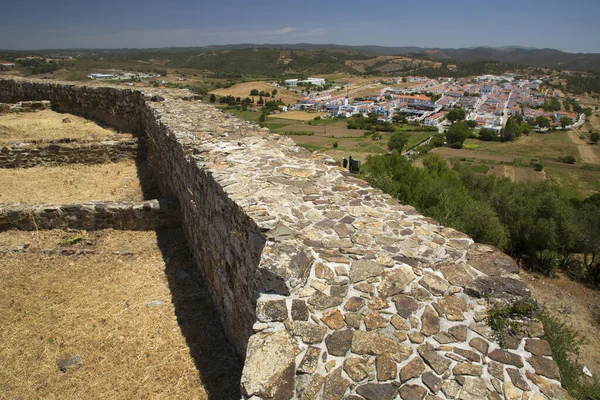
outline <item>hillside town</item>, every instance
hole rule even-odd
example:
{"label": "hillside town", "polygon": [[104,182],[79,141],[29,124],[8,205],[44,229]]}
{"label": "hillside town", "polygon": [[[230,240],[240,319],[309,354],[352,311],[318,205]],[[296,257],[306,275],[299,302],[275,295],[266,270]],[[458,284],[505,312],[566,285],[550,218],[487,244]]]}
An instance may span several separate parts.
{"label": "hillside town", "polygon": [[[566,117],[576,124],[578,118],[578,113],[557,110],[553,111],[544,111],[545,100],[553,97],[553,89],[544,92],[539,89],[543,82],[539,79],[516,79],[514,74],[499,75],[484,75],[471,79],[409,77],[386,80],[382,83],[390,85],[365,98],[358,98],[351,102],[346,94],[336,95],[330,91],[303,97],[290,110],[325,111],[332,117],[350,117],[357,114],[377,113],[379,122],[391,121],[395,115],[406,115],[409,121],[422,123],[426,125],[437,126],[441,129],[450,124],[445,117],[452,108],[460,107],[465,110],[467,120],[474,120],[479,127],[500,131],[510,116],[522,116],[525,121],[535,121],[539,117],[545,117],[548,122],[547,128],[559,126],[561,118]],[[408,88],[395,88],[391,85],[405,82],[418,84]],[[316,78],[308,78],[309,82]]]}

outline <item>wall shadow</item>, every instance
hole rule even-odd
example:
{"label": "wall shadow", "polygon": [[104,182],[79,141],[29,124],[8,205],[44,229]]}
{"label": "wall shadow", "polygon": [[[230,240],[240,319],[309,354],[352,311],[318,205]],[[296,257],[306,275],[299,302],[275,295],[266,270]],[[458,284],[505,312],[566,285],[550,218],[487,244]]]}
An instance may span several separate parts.
{"label": "wall shadow", "polygon": [[160,191],[158,182],[154,175],[151,167],[148,161],[148,155],[147,140],[142,137],[138,137],[138,148],[135,159],[137,175],[142,191],[143,196],[145,200],[155,199],[160,197]]}
{"label": "wall shadow", "polygon": [[157,230],[157,240],[166,266],[165,270],[178,323],[186,341],[202,382],[209,395],[209,400],[238,400],[241,396],[240,385],[243,363],[237,355],[235,349],[226,339],[217,310],[213,303],[206,280],[197,268],[181,228]]}

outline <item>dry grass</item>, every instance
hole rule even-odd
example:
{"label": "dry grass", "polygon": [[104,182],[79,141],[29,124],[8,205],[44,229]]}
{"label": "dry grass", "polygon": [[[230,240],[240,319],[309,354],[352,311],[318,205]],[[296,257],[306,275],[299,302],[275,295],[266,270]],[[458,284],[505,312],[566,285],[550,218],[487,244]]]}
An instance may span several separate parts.
{"label": "dry grass", "polygon": [[316,116],[322,117],[328,114],[324,112],[317,112],[295,111],[291,111],[283,113],[277,115],[276,118],[281,119],[293,120],[302,121],[314,120]]}
{"label": "dry grass", "polygon": [[491,167],[487,174],[490,175],[494,175],[502,178],[506,177],[510,179],[515,182],[527,181],[532,182],[537,182],[542,181],[546,179],[546,175],[545,171],[536,171],[531,168],[523,167],[518,167],[503,165],[499,165],[495,166],[491,166]]}
{"label": "dry grass", "polygon": [[[286,104],[294,104],[302,97],[296,94],[292,91],[284,88],[272,86],[266,82],[259,81],[239,83],[229,88],[218,89],[210,92],[220,96],[225,96],[229,95],[242,98],[251,97],[250,93],[252,89],[256,89],[260,92],[261,91],[271,93],[273,89],[277,89],[278,92],[273,99],[272,97],[265,98],[265,100],[281,99]],[[258,101],[259,97],[254,95],[255,100]]]}
{"label": "dry grass", "polygon": [[[27,141],[44,139],[47,140],[54,140],[66,138],[96,140],[100,140],[113,137],[116,135],[123,135],[101,127],[95,123],[80,117],[69,114],[63,114],[48,110],[45,110],[37,112],[17,113],[12,113],[0,115],[0,142],[15,141]],[[72,123],[62,123],[63,118],[69,118]]]}
{"label": "dry grass", "polygon": [[140,200],[144,198],[138,177],[135,162],[130,160],[120,162],[94,165],[73,164],[54,167],[37,167],[25,169],[0,169],[0,203],[19,202],[53,202],[60,203],[81,202],[91,200]]}
{"label": "dry grass", "polygon": [[[239,377],[239,363],[224,339],[206,289],[195,270],[180,230],[159,232],[136,232],[106,231],[89,233],[89,241],[78,245],[106,252],[99,255],[77,256],[51,256],[39,254],[6,254],[0,257],[0,330],[0,397],[13,399],[80,399],[84,398],[135,399],[239,399],[235,384]],[[59,247],[56,241],[64,236],[65,232],[48,232],[30,233],[5,232],[0,235],[0,250],[24,240],[34,249],[48,246]],[[82,356],[84,365],[79,369],[65,374],[57,369],[58,360],[75,355]],[[108,250],[134,251],[134,256],[112,256]],[[153,300],[165,301],[157,307],[145,306]],[[168,254],[161,253],[157,241],[167,250]]]}

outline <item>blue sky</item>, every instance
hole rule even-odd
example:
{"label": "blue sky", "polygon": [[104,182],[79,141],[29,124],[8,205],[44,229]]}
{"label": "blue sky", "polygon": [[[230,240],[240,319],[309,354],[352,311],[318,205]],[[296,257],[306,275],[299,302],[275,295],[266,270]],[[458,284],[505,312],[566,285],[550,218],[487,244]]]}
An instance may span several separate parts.
{"label": "blue sky", "polygon": [[547,47],[573,52],[600,52],[600,0],[506,0],[502,1],[472,0],[410,0],[371,1],[344,0],[299,1],[223,0],[200,1],[194,0],[0,0],[0,49],[97,48],[190,46],[247,43],[329,43],[355,45],[446,47],[496,46],[515,45],[543,48]]}

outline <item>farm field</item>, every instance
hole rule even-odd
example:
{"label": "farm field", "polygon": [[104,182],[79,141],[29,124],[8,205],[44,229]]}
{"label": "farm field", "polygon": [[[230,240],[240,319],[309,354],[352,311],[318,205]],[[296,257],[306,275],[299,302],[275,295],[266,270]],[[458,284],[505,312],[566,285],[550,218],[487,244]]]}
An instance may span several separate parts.
{"label": "farm field", "polygon": [[[532,133],[528,136],[523,136],[514,142],[501,143],[497,142],[485,142],[468,138],[463,149],[453,149],[446,147],[437,148],[431,151],[447,159],[465,162],[473,167],[476,172],[496,175],[510,178],[515,181],[533,181],[548,180],[560,187],[568,197],[584,198],[596,193],[600,193],[600,164],[593,159],[586,158],[587,163],[583,163],[578,146],[586,146],[594,151],[596,147],[588,144],[575,143],[571,137],[577,134],[573,132],[559,131],[547,134]],[[575,157],[577,161],[574,165],[558,162],[558,158],[568,155]],[[542,172],[533,171],[533,164],[541,160],[544,167]]]}
{"label": "farm field", "polygon": [[[260,92],[263,91],[271,93],[273,89],[277,89],[278,93],[275,95],[274,99],[281,99],[286,104],[295,104],[302,96],[299,95],[290,90],[279,87],[276,87],[264,81],[253,81],[251,82],[245,82],[236,84],[228,88],[217,89],[209,92],[219,96],[231,96],[245,98],[250,96],[251,89],[256,89]],[[256,101],[258,101],[259,97],[254,95]],[[264,99],[269,100],[274,98],[270,97]]]}

